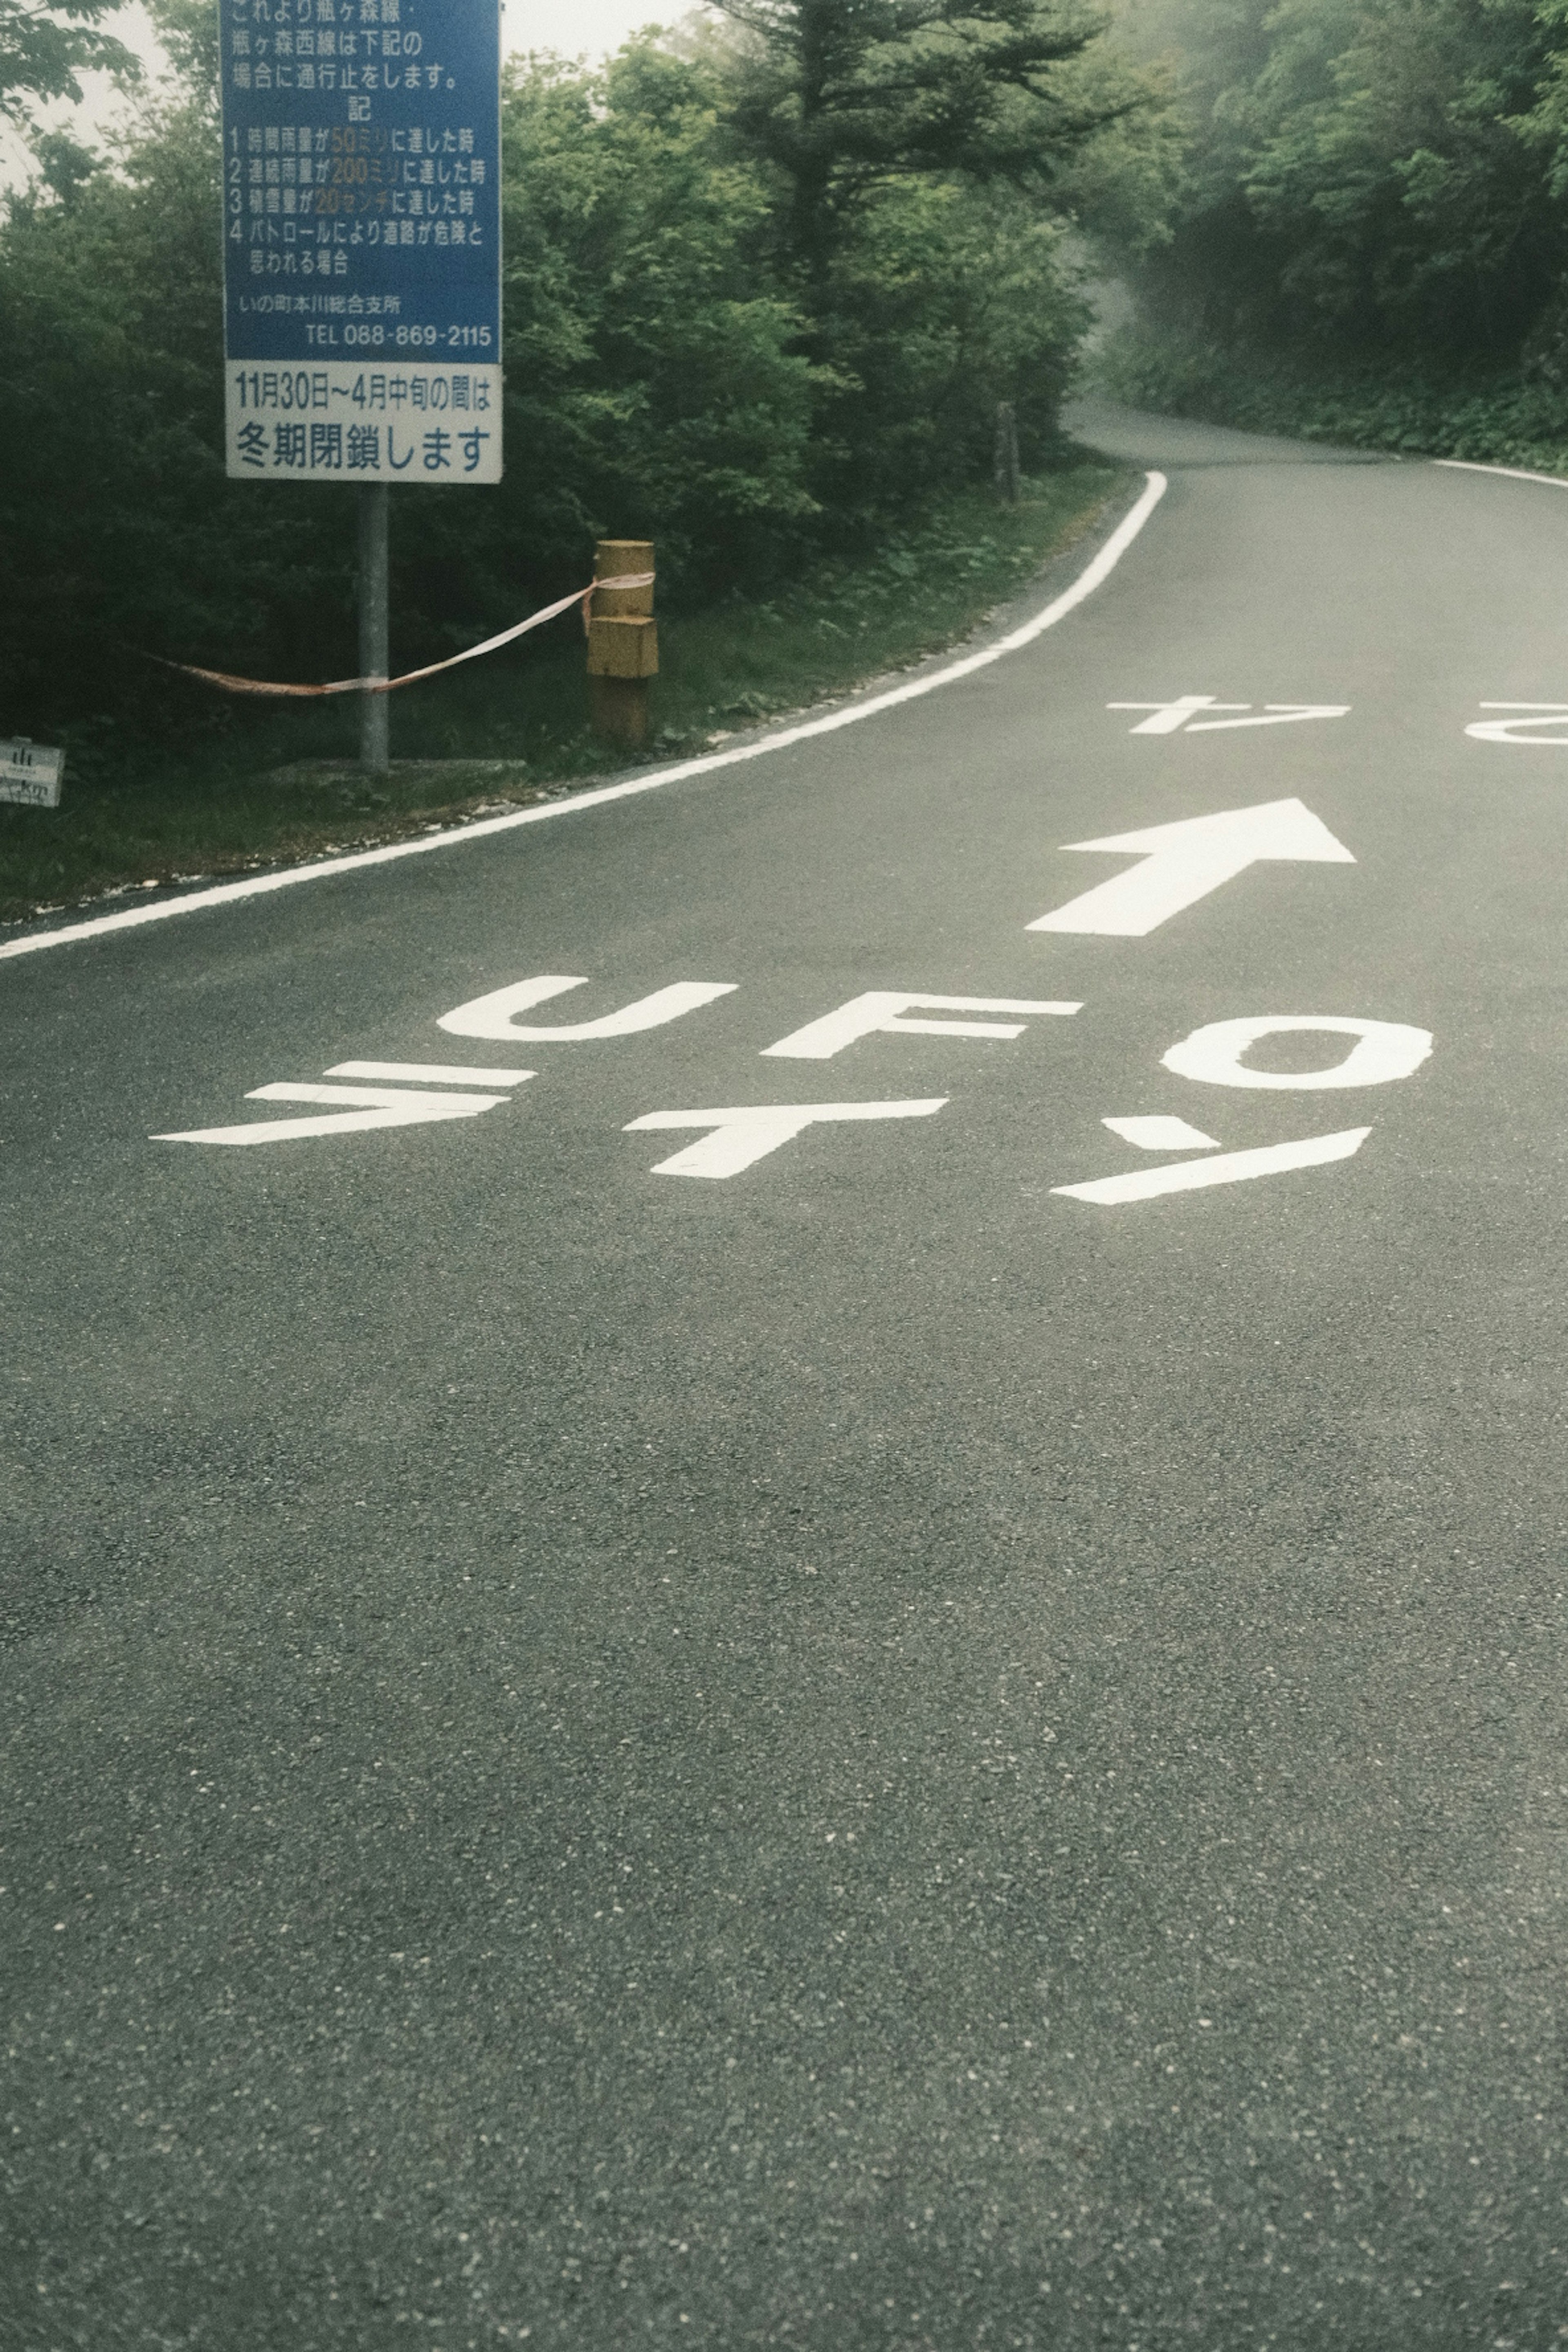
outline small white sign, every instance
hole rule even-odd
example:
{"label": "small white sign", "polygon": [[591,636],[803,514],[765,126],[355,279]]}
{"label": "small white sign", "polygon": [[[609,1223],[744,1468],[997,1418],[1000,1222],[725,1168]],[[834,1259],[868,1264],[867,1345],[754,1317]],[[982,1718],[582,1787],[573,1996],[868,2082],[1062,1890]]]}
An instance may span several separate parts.
{"label": "small white sign", "polygon": [[40,807],[58,806],[65,755],[61,749],[34,743],[27,738],[0,740],[0,801]]}

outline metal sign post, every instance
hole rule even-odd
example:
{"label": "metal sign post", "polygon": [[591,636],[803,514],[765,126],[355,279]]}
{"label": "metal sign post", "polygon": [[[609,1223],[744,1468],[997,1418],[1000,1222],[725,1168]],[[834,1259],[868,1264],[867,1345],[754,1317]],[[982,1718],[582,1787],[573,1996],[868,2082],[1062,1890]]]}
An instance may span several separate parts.
{"label": "metal sign post", "polygon": [[[359,676],[384,681],[389,676],[389,614],[388,572],[389,495],[385,483],[363,484],[358,493]],[[389,694],[366,690],[361,696],[361,764],[371,772],[384,775],[389,768]]]}
{"label": "metal sign post", "polygon": [[[236,479],[360,485],[362,675],[387,675],[387,486],[499,483],[501,477],[500,127],[500,0],[218,0],[223,58],[226,472]],[[362,734],[367,765],[386,765],[386,696],[365,696]]]}

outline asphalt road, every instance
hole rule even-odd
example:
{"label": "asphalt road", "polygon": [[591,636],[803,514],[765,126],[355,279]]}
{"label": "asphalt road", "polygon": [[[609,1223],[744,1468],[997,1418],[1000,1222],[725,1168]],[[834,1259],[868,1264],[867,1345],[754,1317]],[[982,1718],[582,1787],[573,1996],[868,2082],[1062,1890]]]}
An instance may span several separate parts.
{"label": "asphalt road", "polygon": [[[1568,491],[1101,413],[1093,437],[1168,475],[1170,488],[1104,585],[1038,642],[921,699],[742,765],[466,845],[2,963],[5,1518],[0,1953],[0,2346],[33,2349],[787,2346],[800,2351],[1543,2347],[1568,2337],[1563,1349],[1568,743],[1466,733],[1568,692]],[[430,1080],[322,1076],[348,1060],[525,1070],[473,1115],[239,1146],[150,1139],[357,1107],[245,1099],[268,1084],[430,1092]],[[512,1018],[583,1025],[681,982],[727,990],[658,1026],[578,1041],[440,1027],[439,1017],[542,973],[584,983]],[[1083,1005],[1019,1016],[916,1005],[901,1017],[1016,1026],[1016,1037],[868,1029],[821,1059],[763,1051],[868,992]],[[656,1112],[844,1103],[924,1107],[903,1117],[626,1132]],[[1302,809],[1139,850],[1063,847],[1286,801]],[[1229,1181],[1110,1201],[1058,1189],[1202,1166]],[[1056,929],[1028,926],[1125,872],[1142,878]],[[1341,1157],[1289,1167],[1234,1157],[1330,1137]],[[687,1150],[737,1161],[732,1175],[651,1171]],[[1218,878],[1229,844],[1297,846]]]}

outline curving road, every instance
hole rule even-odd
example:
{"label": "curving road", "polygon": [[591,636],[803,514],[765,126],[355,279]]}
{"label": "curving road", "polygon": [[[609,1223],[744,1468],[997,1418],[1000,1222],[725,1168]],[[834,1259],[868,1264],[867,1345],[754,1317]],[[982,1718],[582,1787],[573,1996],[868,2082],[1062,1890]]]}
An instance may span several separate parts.
{"label": "curving road", "polygon": [[[1017,650],[850,725],[530,826],[13,955],[0,971],[5,1328],[0,1953],[0,2344],[33,2349],[774,2346],[803,2351],[1547,2347],[1568,2333],[1568,1705],[1563,1675],[1568,489],[1099,411],[1079,429],[1169,483],[1093,593]],[[1071,585],[1084,548],[1006,625]]]}

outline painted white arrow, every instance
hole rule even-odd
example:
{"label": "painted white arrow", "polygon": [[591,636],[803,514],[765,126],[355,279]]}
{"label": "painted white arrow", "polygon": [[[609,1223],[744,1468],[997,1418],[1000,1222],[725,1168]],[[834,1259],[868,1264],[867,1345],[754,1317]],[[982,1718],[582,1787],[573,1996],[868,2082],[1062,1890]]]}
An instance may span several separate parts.
{"label": "painted white arrow", "polygon": [[1153,826],[1122,835],[1062,845],[1074,852],[1142,854],[1139,864],[1027,925],[1029,930],[1141,938],[1259,861],[1356,862],[1354,856],[1299,799],[1292,798]]}

